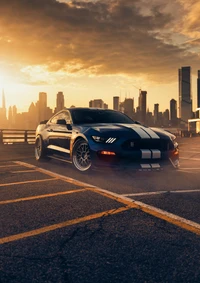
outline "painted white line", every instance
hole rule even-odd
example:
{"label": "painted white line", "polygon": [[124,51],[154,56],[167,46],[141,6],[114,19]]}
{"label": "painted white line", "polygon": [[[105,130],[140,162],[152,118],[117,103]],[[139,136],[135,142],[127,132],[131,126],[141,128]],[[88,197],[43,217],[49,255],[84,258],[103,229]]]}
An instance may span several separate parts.
{"label": "painted white line", "polygon": [[166,191],[161,191],[151,192],[137,193],[127,194],[123,194],[121,195],[127,197],[140,196],[146,196],[153,195],[166,194],[170,193],[169,194],[173,193],[171,194],[187,193],[200,192],[200,189],[196,189],[198,190],[182,190]]}
{"label": "painted white line", "polygon": [[185,152],[189,153],[200,154],[200,152],[195,151],[191,151],[187,150],[184,149],[184,154]]}
{"label": "painted white line", "polygon": [[193,174],[197,174],[197,170],[196,172],[184,170],[178,170],[178,172],[182,173]]}
{"label": "painted white line", "polygon": [[178,170],[200,170],[200,167],[193,168],[189,167],[191,168],[184,168],[180,167],[182,168]]}
{"label": "painted white line", "polygon": [[184,157],[181,157],[178,159],[187,160],[200,161],[200,158]]}
{"label": "painted white line", "polygon": [[196,189],[198,190],[183,190],[177,191],[179,190],[175,191],[171,191],[169,192],[176,193],[187,193],[200,192],[200,189]]}
{"label": "painted white line", "polygon": [[[163,220],[180,227],[193,233],[200,235],[200,224],[194,222],[178,216],[176,215],[155,207],[146,204],[142,202],[138,201],[135,200],[109,191],[86,183],[83,183],[75,179],[69,178],[38,167],[36,167],[38,171],[46,172],[47,174],[55,177],[59,177],[64,180],[68,181],[69,179],[70,183],[75,183],[83,186],[87,186],[88,190],[105,195],[105,196],[113,198],[119,202],[121,202],[133,208],[139,209],[140,210],[155,217]],[[25,167],[25,165],[27,163],[23,163]],[[28,167],[31,164],[27,164]],[[18,164],[17,160],[16,163]]]}
{"label": "painted white line", "polygon": [[156,192],[151,192],[137,193],[127,194],[123,194],[121,195],[127,197],[138,196],[142,196],[155,195],[168,193],[168,191],[160,191]]}

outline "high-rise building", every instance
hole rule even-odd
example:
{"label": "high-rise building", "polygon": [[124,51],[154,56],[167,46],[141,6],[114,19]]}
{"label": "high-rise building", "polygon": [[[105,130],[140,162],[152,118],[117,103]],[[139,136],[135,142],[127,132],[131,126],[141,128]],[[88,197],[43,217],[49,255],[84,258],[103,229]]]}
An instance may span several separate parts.
{"label": "high-rise building", "polygon": [[169,109],[167,109],[163,112],[163,116],[162,114],[163,118],[162,125],[168,127],[169,125],[169,118],[170,114]]}
{"label": "high-rise building", "polygon": [[197,108],[200,108],[200,70],[198,70],[197,86]]}
{"label": "high-rise building", "polygon": [[177,124],[177,120],[178,122],[177,117],[177,101],[175,99],[171,99],[170,102],[170,121],[172,126],[178,125]]}
{"label": "high-rise building", "polygon": [[192,116],[192,106],[191,87],[191,67],[189,66],[187,67],[183,67],[180,69],[179,70],[179,110],[180,124],[183,128],[187,127],[188,123],[188,118],[189,120]]}
{"label": "high-rise building", "polygon": [[134,99],[132,98],[125,98],[124,102],[123,103],[124,113],[130,117],[133,118],[134,110]]}
{"label": "high-rise building", "polygon": [[6,109],[6,105],[5,98],[4,90],[2,90],[2,108],[5,109]]}
{"label": "high-rise building", "polygon": [[157,125],[159,124],[159,104],[154,104],[154,124]]}
{"label": "high-rise building", "polygon": [[13,115],[12,108],[11,105],[8,109],[8,126],[9,128],[13,128]]}
{"label": "high-rise building", "polygon": [[[15,104],[12,109],[13,117],[13,121],[14,129],[16,126],[16,122],[17,112],[17,108]],[[35,118],[36,120],[36,116],[35,114]]]}
{"label": "high-rise building", "polygon": [[37,106],[38,106],[39,122],[46,119],[46,115],[47,103],[47,94],[44,92],[40,92],[39,95],[39,100]]}
{"label": "high-rise building", "polygon": [[139,114],[140,118],[140,122],[145,123],[146,123],[146,105],[147,103],[146,104],[147,97],[146,99],[147,94],[147,91],[145,91],[139,90],[139,108],[140,116]]}
{"label": "high-rise building", "polygon": [[119,103],[120,99],[119,96],[114,96],[113,99],[113,109],[119,111]]}
{"label": "high-rise building", "polygon": [[89,107],[100,108],[104,108],[104,103],[102,99],[97,99],[89,101]]}
{"label": "high-rise building", "polygon": [[6,127],[7,125],[7,121],[6,110],[6,106],[5,97],[4,90],[2,90],[2,107],[0,109],[0,127]]}
{"label": "high-rise building", "polygon": [[56,111],[54,112],[57,112],[63,109],[64,107],[65,102],[64,101],[64,97],[63,92],[59,92],[57,93],[56,106]]}

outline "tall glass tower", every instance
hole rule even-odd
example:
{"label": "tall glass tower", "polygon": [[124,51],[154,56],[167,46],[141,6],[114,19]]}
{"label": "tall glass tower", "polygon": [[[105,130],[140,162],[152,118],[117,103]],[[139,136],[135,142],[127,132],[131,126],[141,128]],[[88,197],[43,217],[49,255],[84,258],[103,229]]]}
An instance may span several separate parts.
{"label": "tall glass tower", "polygon": [[200,70],[198,70],[197,86],[197,108],[200,108]]}
{"label": "tall glass tower", "polygon": [[188,119],[191,119],[192,117],[192,106],[191,87],[191,67],[189,66],[185,67],[181,67],[183,68],[179,69],[179,115],[181,122],[181,127],[185,128],[188,124]]}

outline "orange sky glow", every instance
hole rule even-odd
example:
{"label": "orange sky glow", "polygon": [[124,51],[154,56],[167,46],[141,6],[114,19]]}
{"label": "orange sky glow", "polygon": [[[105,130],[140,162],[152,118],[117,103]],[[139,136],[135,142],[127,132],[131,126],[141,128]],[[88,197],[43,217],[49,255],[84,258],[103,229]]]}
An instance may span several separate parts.
{"label": "orange sky glow", "polygon": [[60,1],[52,0],[1,0],[0,10],[1,14],[0,21],[0,90],[4,89],[7,106],[16,105],[19,112],[27,110],[31,102],[37,102],[39,92],[48,92],[48,104],[51,108],[55,108],[55,99],[58,91],[63,91],[67,107],[74,106],[88,106],[89,100],[101,98],[112,108],[112,96],[121,96],[121,101],[126,97],[135,97],[135,108],[138,104],[138,87],[148,92],[147,106],[152,110],[154,103],[159,103],[162,111],[169,107],[169,100],[173,98],[178,99],[178,69],[182,66],[191,66],[193,74],[192,79],[193,103],[193,109],[196,109],[196,85],[197,71],[200,67],[199,53],[200,49],[200,38],[199,21],[200,4],[199,0],[180,0],[170,1],[154,0],[150,2],[146,0],[88,0],[70,1],[64,0]]}

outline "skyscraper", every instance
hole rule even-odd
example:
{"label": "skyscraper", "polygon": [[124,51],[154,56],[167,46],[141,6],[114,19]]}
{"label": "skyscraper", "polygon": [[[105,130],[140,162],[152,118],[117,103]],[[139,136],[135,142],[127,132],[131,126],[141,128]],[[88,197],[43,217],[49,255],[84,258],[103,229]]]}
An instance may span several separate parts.
{"label": "skyscraper", "polygon": [[177,101],[175,99],[171,99],[170,102],[170,117],[171,125],[173,126],[177,125]]}
{"label": "skyscraper", "polygon": [[154,124],[156,125],[160,124],[158,123],[159,121],[159,104],[154,104]]}
{"label": "skyscraper", "polygon": [[118,111],[119,109],[119,96],[114,96],[113,99],[113,109]]}
{"label": "skyscraper", "polygon": [[6,106],[5,97],[4,90],[2,90],[2,107],[0,109],[0,127],[6,127],[7,123],[6,110]]}
{"label": "skyscraper", "polygon": [[180,69],[179,70],[179,115],[180,119],[181,127],[187,127],[188,123],[188,118],[189,120],[192,116],[192,107],[191,88],[191,67],[187,66],[189,67],[183,67]]}
{"label": "skyscraper", "polygon": [[38,105],[39,121],[39,122],[46,119],[46,115],[47,103],[47,94],[44,92],[40,92],[39,95],[39,100],[37,105]]}
{"label": "skyscraper", "polygon": [[101,99],[95,99],[90,101],[89,102],[89,107],[100,108],[104,108],[104,101]]}
{"label": "skyscraper", "polygon": [[143,123],[147,122],[146,121],[146,99],[147,91],[144,91],[140,90],[139,93],[139,104],[140,120]]}
{"label": "skyscraper", "polygon": [[134,99],[130,98],[125,98],[124,103],[123,101],[124,112],[125,114],[132,118],[133,118],[134,110]]}
{"label": "skyscraper", "polygon": [[57,112],[63,109],[64,107],[65,102],[64,101],[64,97],[63,92],[59,92],[57,93],[56,108],[56,112]]}
{"label": "skyscraper", "polygon": [[200,108],[200,70],[198,70],[197,86],[197,108]]}
{"label": "skyscraper", "polygon": [[4,90],[2,90],[2,108],[5,109],[6,109],[6,105],[5,98]]}

